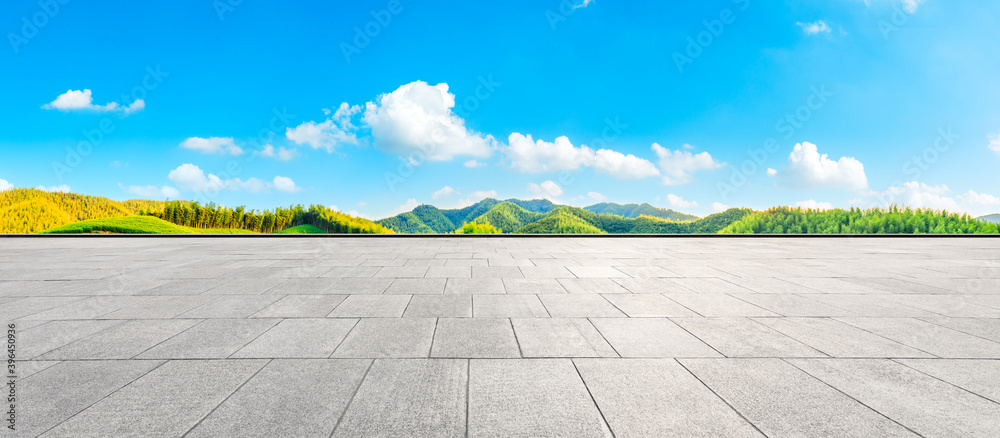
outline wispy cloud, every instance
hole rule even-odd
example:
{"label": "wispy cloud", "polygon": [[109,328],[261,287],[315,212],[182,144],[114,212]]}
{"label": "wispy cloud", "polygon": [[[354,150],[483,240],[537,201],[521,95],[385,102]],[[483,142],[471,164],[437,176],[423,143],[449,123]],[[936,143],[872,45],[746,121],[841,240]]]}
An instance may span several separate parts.
{"label": "wispy cloud", "polygon": [[123,106],[116,102],[112,102],[102,105],[95,105],[93,102],[92,92],[89,88],[82,90],[70,90],[60,95],[53,101],[42,106],[42,109],[51,110],[58,110],[66,112],[73,111],[112,112],[119,112],[126,115],[143,110],[145,107],[145,103],[142,99],[138,99],[127,106]]}

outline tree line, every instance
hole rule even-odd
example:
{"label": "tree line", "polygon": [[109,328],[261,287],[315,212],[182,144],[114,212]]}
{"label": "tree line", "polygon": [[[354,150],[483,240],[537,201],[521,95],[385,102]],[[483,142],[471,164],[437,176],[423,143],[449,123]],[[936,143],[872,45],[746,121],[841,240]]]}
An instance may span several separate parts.
{"label": "tree line", "polygon": [[212,203],[203,206],[197,202],[175,201],[167,202],[161,210],[142,213],[179,225],[202,229],[239,229],[263,233],[275,233],[297,225],[313,225],[329,233],[370,234],[378,234],[393,233],[390,229],[366,219],[351,216],[320,205],[312,205],[307,209],[300,205],[270,210],[248,210],[243,206],[232,208]]}
{"label": "tree line", "polygon": [[997,224],[978,220],[968,215],[925,209],[915,209],[891,206],[887,208],[864,209],[854,208],[847,210],[837,209],[824,211],[785,207],[772,208],[766,211],[753,213],[723,229],[721,233],[746,234],[995,234],[999,232]]}

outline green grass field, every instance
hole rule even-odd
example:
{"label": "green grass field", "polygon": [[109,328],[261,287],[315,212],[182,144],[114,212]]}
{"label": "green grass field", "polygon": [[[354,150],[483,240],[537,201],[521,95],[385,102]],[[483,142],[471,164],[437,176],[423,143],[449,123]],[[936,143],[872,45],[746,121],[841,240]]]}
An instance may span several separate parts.
{"label": "green grass field", "polygon": [[103,233],[126,234],[259,234],[249,231],[234,229],[200,229],[181,226],[150,216],[130,216],[124,217],[91,219],[51,228],[43,232],[43,234],[80,234]]}
{"label": "green grass field", "polygon": [[324,230],[312,225],[300,225],[298,226],[292,227],[276,233],[274,234],[327,234]]}

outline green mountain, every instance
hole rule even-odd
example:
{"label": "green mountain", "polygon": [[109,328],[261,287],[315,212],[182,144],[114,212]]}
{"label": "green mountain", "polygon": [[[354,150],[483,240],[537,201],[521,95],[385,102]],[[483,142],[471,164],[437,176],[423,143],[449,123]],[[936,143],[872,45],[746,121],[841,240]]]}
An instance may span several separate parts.
{"label": "green mountain", "polygon": [[589,211],[600,214],[612,214],[630,218],[637,218],[644,215],[654,217],[679,221],[693,221],[698,219],[697,216],[681,213],[670,209],[666,209],[655,207],[647,203],[639,204],[630,204],[600,203],[583,208]]}
{"label": "green mountain", "polygon": [[585,209],[574,207],[560,207],[542,218],[514,232],[517,233],[534,234],[597,233],[620,234],[683,234],[700,233],[713,234],[753,212],[748,209],[733,209],[690,222],[680,222],[669,219],[643,215],[635,218],[630,218],[618,215],[605,213],[599,214]]}
{"label": "green mountain", "polygon": [[595,226],[572,212],[569,207],[563,207],[553,211],[547,214],[542,218],[517,230],[516,233],[523,234],[604,234],[605,232]]}
{"label": "green mountain", "polygon": [[990,214],[992,215],[983,216],[978,218],[979,220],[989,222],[996,223],[1000,223],[1000,214]]}
{"label": "green mountain", "polygon": [[515,231],[544,217],[546,213],[528,211],[519,205],[509,201],[505,201],[492,207],[485,213],[475,218],[473,221],[480,224],[488,223],[494,227],[506,232]]}
{"label": "green mountain", "polygon": [[[376,223],[400,233],[414,234],[427,233],[450,233],[463,225],[489,213],[491,209],[500,204],[512,204],[528,212],[539,213],[546,213],[560,207],[547,200],[522,200],[512,199],[501,201],[492,198],[488,198],[474,204],[460,209],[439,209],[431,205],[420,205],[412,211],[376,221]],[[491,224],[508,232],[513,228],[506,228],[492,222]],[[511,223],[519,228],[528,222],[521,223]]]}

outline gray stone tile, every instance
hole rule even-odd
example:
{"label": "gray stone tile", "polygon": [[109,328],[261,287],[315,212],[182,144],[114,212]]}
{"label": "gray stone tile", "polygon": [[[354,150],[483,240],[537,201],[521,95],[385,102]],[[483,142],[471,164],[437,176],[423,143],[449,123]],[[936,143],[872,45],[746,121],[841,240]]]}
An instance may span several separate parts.
{"label": "gray stone tile", "polygon": [[672,318],[673,321],[727,357],[825,357],[827,356],[814,349],[783,334],[747,318],[734,317],[712,318]]}
{"label": "gray stone tile", "polygon": [[327,290],[326,293],[335,294],[383,294],[393,281],[392,280],[383,278],[342,278]]}
{"label": "gray stone tile", "polygon": [[204,321],[140,354],[136,358],[145,359],[199,359],[226,358],[268,330],[280,321],[272,319],[213,319]]}
{"label": "gray stone tile", "polygon": [[606,420],[617,437],[681,436],[698,437],[764,437],[761,433],[673,359],[576,359],[576,364],[583,379]]}
{"label": "gray stone tile", "polygon": [[930,357],[928,353],[918,350],[838,321],[824,318],[755,318],[756,321],[769,327],[832,357],[843,358],[884,358],[888,357],[911,358]]}
{"label": "gray stone tile", "polygon": [[580,279],[562,279],[558,280],[563,287],[571,294],[626,294],[632,292],[610,279],[602,278],[582,278]]}
{"label": "gray stone tile", "polygon": [[431,266],[427,271],[424,278],[472,278],[472,268],[468,266]]}
{"label": "gray stone tile", "polygon": [[534,278],[527,278],[523,279],[502,279],[505,287],[506,293],[511,294],[545,294],[556,293],[563,294],[568,292],[565,289],[556,279]]}
{"label": "gray stone tile", "polygon": [[384,436],[414,436],[458,437],[465,436],[467,420],[466,393],[468,386],[468,366],[465,360],[445,359],[399,360],[379,359],[372,366],[334,432],[333,437]]}
{"label": "gray stone tile", "polygon": [[721,294],[732,293],[736,294],[749,293],[753,293],[751,290],[720,278],[679,278],[671,279],[671,281],[691,291],[702,294]]}
{"label": "gray stone tile", "polygon": [[896,359],[897,362],[991,400],[1000,404],[1000,361],[980,359]]}
{"label": "gray stone tile", "polygon": [[618,357],[618,355],[587,318],[515,318],[511,320],[524,357]]}
{"label": "gray stone tile", "polygon": [[934,313],[890,301],[883,295],[843,294],[812,294],[803,296],[810,299],[828,304],[854,313],[859,316],[878,317],[928,317],[939,316]]}
{"label": "gray stone tile", "polygon": [[919,295],[887,295],[885,299],[904,305],[914,307],[931,312],[935,313],[941,316],[954,317],[991,318],[1000,319],[1000,309],[974,304],[969,302],[942,295],[930,295],[923,294]]}
{"label": "gray stone tile", "polygon": [[404,294],[408,295],[427,294],[443,294],[447,279],[441,278],[400,278],[394,280],[384,293],[387,294]]}
{"label": "gray stone tile", "polygon": [[676,317],[697,316],[697,314],[660,294],[609,294],[604,297],[616,307],[630,317]]}
{"label": "gray stone tile", "polygon": [[1000,405],[902,365],[889,360],[838,360],[832,359],[816,360],[796,359],[789,362],[811,375],[827,383],[884,415],[924,436],[996,437],[997,423],[996,419],[1000,417]]}
{"label": "gray stone tile", "polygon": [[680,359],[681,363],[717,394],[726,401],[767,436],[877,436],[881,437],[900,436],[916,436],[905,428],[831,387],[779,359]]}
{"label": "gray stone tile", "polygon": [[972,318],[948,318],[938,317],[936,318],[921,318],[922,320],[946,327],[996,342],[1000,342],[1000,319]]}
{"label": "gray stone tile", "polygon": [[608,266],[569,266],[566,268],[578,278],[616,278],[629,277],[629,275],[614,267]]}
{"label": "gray stone tile", "polygon": [[[282,281],[267,290],[265,293],[269,295],[319,295],[331,293],[331,289],[342,279],[336,278],[290,278]],[[211,290],[207,293],[211,294],[215,290]]]}
{"label": "gray stone tile", "polygon": [[166,340],[190,328],[200,321],[194,320],[135,320],[116,325],[98,333],[93,334],[42,355],[39,359],[50,360],[114,359],[129,359]]}
{"label": "gray stone tile", "polygon": [[472,266],[472,278],[523,278],[522,271],[516,266]]}
{"label": "gray stone tile", "polygon": [[991,341],[927,322],[911,318],[837,318],[837,320],[937,356],[951,358],[991,358],[1000,359],[1000,343]]}
{"label": "gray stone tile", "polygon": [[32,359],[55,349],[122,323],[120,320],[85,320],[81,321],[53,321],[28,329],[18,329],[17,336],[16,354],[19,359],[24,360]]}
{"label": "gray stone tile", "polygon": [[333,353],[333,357],[350,358],[415,358],[428,357],[437,320],[431,318],[363,318],[358,323]]}
{"label": "gray stone tile", "polygon": [[347,296],[343,295],[290,295],[280,298],[275,302],[255,313],[250,317],[261,318],[291,318],[314,317],[324,317],[331,313],[333,309],[343,302]]}
{"label": "gray stone tile", "polygon": [[239,389],[189,433],[186,437],[208,437],[229,436],[252,437],[328,437],[357,389],[370,365],[370,360],[337,359],[333,360],[301,359],[279,359],[271,362]]}
{"label": "gray stone tile", "polygon": [[382,268],[374,274],[374,277],[379,278],[423,278],[428,269],[427,267],[399,267],[387,266]]}
{"label": "gray stone tile", "polygon": [[703,316],[710,317],[743,317],[766,316],[780,316],[775,313],[750,303],[725,294],[670,294],[664,296]]}
{"label": "gray stone tile", "polygon": [[[659,266],[614,266],[614,268],[630,277],[648,279],[649,278],[678,277],[678,274],[672,272]],[[575,269],[569,269],[575,273]]]}
{"label": "gray stone tile", "polygon": [[266,360],[228,360],[224,361],[172,361],[165,364],[50,430],[45,436],[59,437],[110,436],[122,437],[181,436],[195,425],[266,364]]}
{"label": "gray stone tile", "polygon": [[442,358],[517,358],[521,356],[510,320],[501,318],[440,318],[434,333],[434,338],[430,356]]}
{"label": "gray stone tile", "polygon": [[414,295],[410,301],[403,315],[405,317],[421,317],[425,318],[450,317],[473,317],[472,299],[472,295]]}
{"label": "gray stone tile", "polygon": [[499,278],[477,278],[465,279],[449,278],[446,283],[445,294],[502,294],[506,293],[503,281]]}
{"label": "gray stone tile", "polygon": [[536,295],[521,294],[513,295],[503,294],[505,295],[477,295],[472,299],[473,309],[472,317],[498,317],[502,318],[525,317],[549,317],[548,313]]}
{"label": "gray stone tile", "polygon": [[153,296],[142,302],[128,306],[102,316],[102,318],[113,319],[167,319],[172,318],[212,301],[217,300],[217,296],[200,295],[196,296]]}
{"label": "gray stone tile", "polygon": [[268,295],[224,295],[210,302],[179,315],[180,318],[246,318],[258,312],[264,308],[278,300],[281,296],[266,294]]}
{"label": "gray stone tile", "polygon": [[670,320],[663,318],[592,318],[591,320],[595,326],[621,357],[721,357],[718,352]]}
{"label": "gray stone tile", "polygon": [[[239,295],[250,295],[268,292],[273,288],[288,281],[278,278],[228,278],[220,285],[206,291],[205,294],[212,295],[224,295],[228,294]],[[286,294],[294,292],[281,292]]]}
{"label": "gray stone tile", "polygon": [[98,319],[104,315],[114,312],[128,306],[145,302],[149,297],[123,296],[93,296],[44,311],[27,316],[22,319],[29,320],[69,320],[73,319],[80,320]]}
{"label": "gray stone tile", "polygon": [[534,436],[611,437],[610,432],[570,359],[506,360],[483,360],[471,360],[469,372],[469,411],[468,436]]}
{"label": "gray stone tile", "polygon": [[332,267],[318,277],[327,278],[371,278],[382,268],[373,266],[342,266],[340,267]]}
{"label": "gray stone tile", "polygon": [[324,358],[329,357],[358,321],[357,319],[311,318],[285,319],[230,356],[234,358]]}
{"label": "gray stone tile", "polygon": [[[540,265],[532,267],[526,266],[518,267],[524,278],[531,279],[543,279],[566,278],[576,278],[574,274],[568,270],[565,266],[547,266]],[[535,260],[536,265],[539,263]]]}
{"label": "gray stone tile", "polygon": [[755,294],[729,295],[783,316],[804,317],[856,316],[854,313],[840,308],[804,297],[790,294],[769,294],[759,293]]}
{"label": "gray stone tile", "polygon": [[691,291],[682,287],[669,279],[661,278],[616,278],[612,280],[619,284],[631,292],[636,294],[683,293],[691,293]]}
{"label": "gray stone tile", "polygon": [[22,374],[22,380],[18,381],[17,420],[17,436],[37,436],[75,415],[89,406],[111,394],[157,367],[163,364],[163,361],[126,361],[72,361],[59,363],[27,377]]}
{"label": "gray stone tile", "polygon": [[538,296],[549,313],[552,317],[625,317],[626,315],[616,308],[601,295],[597,294],[559,295],[561,294],[554,294],[550,295],[540,295]]}
{"label": "gray stone tile", "polygon": [[330,312],[328,317],[333,317],[342,318],[347,317],[351,318],[356,317],[398,317],[402,316],[408,304],[411,299],[411,295],[350,295],[339,305]]}
{"label": "gray stone tile", "polygon": [[0,316],[5,321],[12,321],[22,317],[34,314],[84,299],[83,297],[27,297],[3,305],[0,309]]}
{"label": "gray stone tile", "polygon": [[205,292],[222,284],[224,281],[217,279],[186,279],[172,281],[157,287],[143,291],[138,295],[197,295]]}

